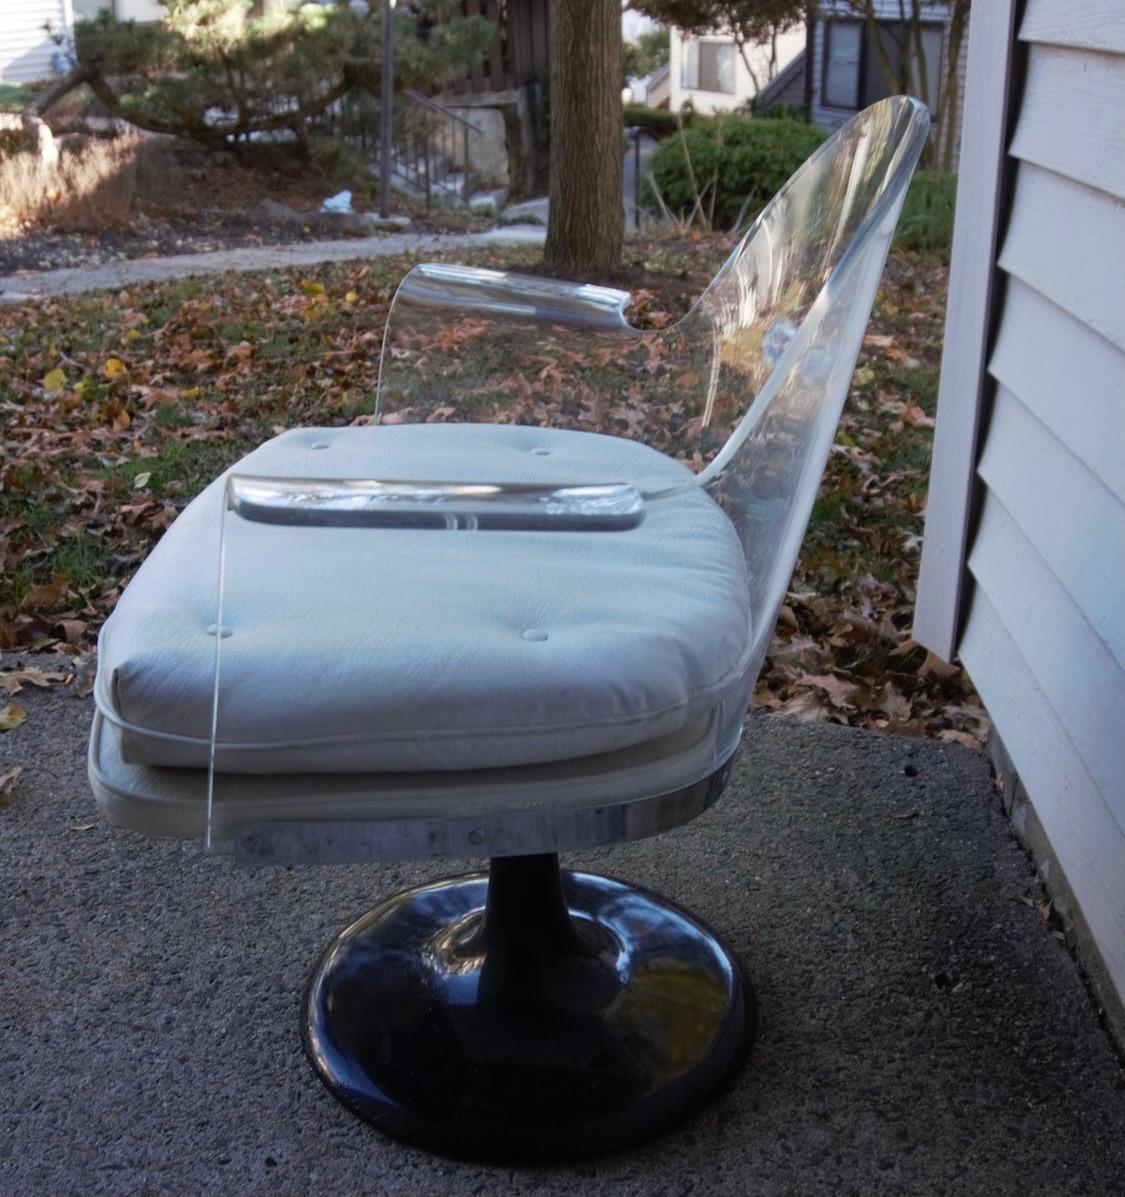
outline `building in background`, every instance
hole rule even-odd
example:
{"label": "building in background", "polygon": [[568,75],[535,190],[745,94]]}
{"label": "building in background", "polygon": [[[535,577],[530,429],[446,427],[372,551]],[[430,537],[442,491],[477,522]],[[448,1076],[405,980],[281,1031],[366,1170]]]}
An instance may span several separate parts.
{"label": "building in background", "polygon": [[0,84],[26,84],[58,74],[64,49],[47,33],[46,26],[63,33],[71,28],[74,17],[71,0],[18,0],[11,12],[6,7],[0,25]]}
{"label": "building in background", "polygon": [[765,44],[746,47],[749,66],[730,35],[712,34],[697,37],[689,36],[676,29],[671,30],[669,74],[669,107],[677,112],[688,103],[698,112],[709,113],[728,111],[744,106],[779,73],[804,54],[805,30],[800,26],[778,37],[775,68],[771,73],[771,47]]}
{"label": "building in background", "polygon": [[[896,72],[905,53],[918,57],[913,36],[905,36],[900,0],[874,0],[872,7],[877,20],[875,31],[849,0],[820,0],[819,15],[809,39],[806,67],[812,73],[806,88],[812,121],[828,129],[836,129],[856,112],[898,90],[888,81],[875,36]],[[952,26],[953,7],[951,3],[922,4],[918,30],[928,94],[924,96],[934,119],[933,137],[937,144],[944,145],[946,134],[940,123],[950,121],[951,150],[948,158],[955,166],[960,139],[968,46],[967,29],[958,42]],[[915,65],[913,75],[920,78],[924,72]],[[951,52],[956,56],[951,71],[948,66]],[[942,96],[945,88],[953,89],[948,97]]]}

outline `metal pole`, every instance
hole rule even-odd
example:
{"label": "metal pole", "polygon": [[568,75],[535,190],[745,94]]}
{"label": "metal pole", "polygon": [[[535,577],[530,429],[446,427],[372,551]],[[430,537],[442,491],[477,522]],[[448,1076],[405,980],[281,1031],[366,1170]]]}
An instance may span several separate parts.
{"label": "metal pole", "polygon": [[379,200],[380,216],[385,219],[389,216],[391,160],[393,139],[394,57],[394,16],[395,0],[384,0],[383,13],[383,50],[380,131],[380,191]]}
{"label": "metal pole", "polygon": [[634,222],[635,230],[639,231],[641,227],[641,217],[639,200],[641,177],[641,165],[640,142],[642,130],[639,126],[634,128]]}

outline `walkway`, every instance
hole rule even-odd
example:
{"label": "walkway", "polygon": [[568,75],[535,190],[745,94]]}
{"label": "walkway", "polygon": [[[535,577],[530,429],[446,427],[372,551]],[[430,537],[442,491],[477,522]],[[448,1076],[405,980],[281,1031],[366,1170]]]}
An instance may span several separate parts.
{"label": "walkway", "polygon": [[40,298],[124,287],[131,284],[168,281],[191,276],[309,266],[323,263],[423,251],[439,252],[448,249],[500,244],[543,244],[547,231],[541,226],[514,225],[478,233],[454,234],[398,233],[345,240],[331,240],[226,250],[166,257],[117,261],[98,266],[0,276],[0,303],[17,303]]}

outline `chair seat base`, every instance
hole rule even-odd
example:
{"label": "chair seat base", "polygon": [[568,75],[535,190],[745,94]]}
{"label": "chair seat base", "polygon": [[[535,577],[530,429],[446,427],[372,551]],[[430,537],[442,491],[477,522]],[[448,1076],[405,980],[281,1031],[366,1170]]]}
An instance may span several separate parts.
{"label": "chair seat base", "polygon": [[643,889],[587,873],[559,873],[556,856],[495,859],[490,874],[473,874],[405,891],[368,913],[330,944],[312,976],[304,1008],[303,1035],[309,1059],[332,1095],[382,1132],[445,1155],[488,1161],[547,1161],[615,1150],[649,1137],[694,1111],[731,1079],[743,1062],[756,1028],[753,995],[736,960],[711,931],[685,910]]}

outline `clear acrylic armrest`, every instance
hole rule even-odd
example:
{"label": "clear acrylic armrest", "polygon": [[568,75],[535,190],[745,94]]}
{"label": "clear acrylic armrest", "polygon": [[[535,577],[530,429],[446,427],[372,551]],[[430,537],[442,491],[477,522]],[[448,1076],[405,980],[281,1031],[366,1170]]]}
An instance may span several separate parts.
{"label": "clear acrylic armrest", "polygon": [[563,486],[516,484],[267,478],[232,474],[227,480],[227,507],[232,513],[250,522],[296,526],[503,531],[624,531],[638,526],[644,518],[645,502],[640,492],[626,484]]}
{"label": "clear acrylic armrest", "polygon": [[[424,308],[452,308],[487,316],[577,325],[621,332],[636,333],[623,314],[632,300],[629,292],[597,285],[575,283],[504,271],[451,264],[431,263],[417,265],[402,280],[395,297],[395,309],[403,309],[415,305]],[[391,320],[403,313],[399,310],[391,313]]]}
{"label": "clear acrylic armrest", "polygon": [[[591,360],[617,361],[646,342],[647,334],[631,327],[624,316],[632,296],[626,291],[496,270],[448,264],[422,264],[410,270],[395,294],[384,333],[375,408],[376,422],[422,422],[455,418],[475,422],[545,422],[539,412],[523,410],[535,388],[550,379],[549,389],[554,408],[549,424],[558,428],[561,411],[556,399],[570,391],[576,405],[587,392],[575,368]],[[606,394],[620,395],[619,370],[611,368],[614,380]]]}

